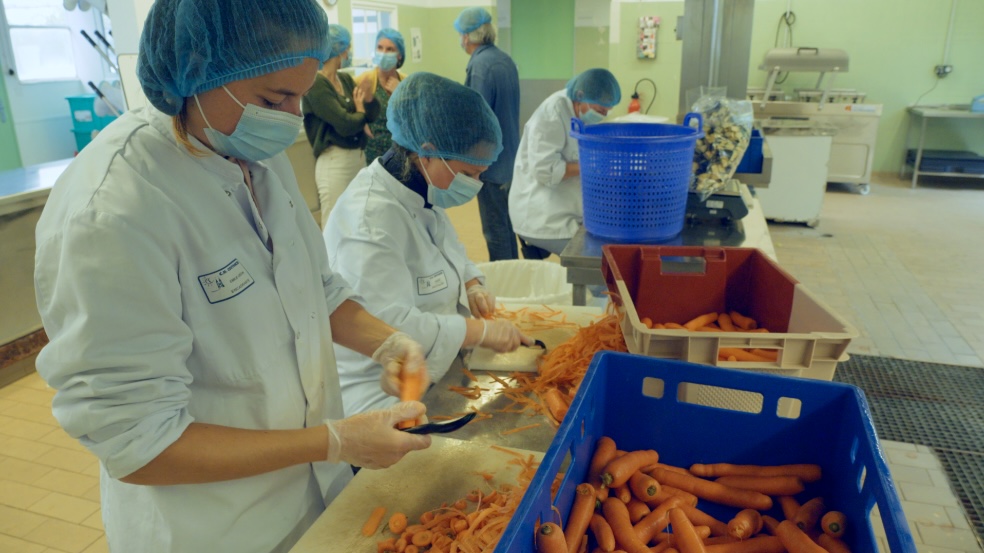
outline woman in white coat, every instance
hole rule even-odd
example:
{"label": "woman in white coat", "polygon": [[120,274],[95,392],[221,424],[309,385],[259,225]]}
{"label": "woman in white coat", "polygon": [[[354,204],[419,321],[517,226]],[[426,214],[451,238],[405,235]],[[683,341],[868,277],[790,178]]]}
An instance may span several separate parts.
{"label": "woman in white coat", "polygon": [[[388,102],[387,125],[393,137],[393,147],[356,177],[333,210],[324,232],[332,270],[351,282],[372,313],[422,343],[433,382],[444,375],[461,349],[481,345],[501,352],[514,351],[521,343],[532,344],[508,321],[486,319],[494,314],[495,300],[483,286],[484,276],[469,259],[444,209],[463,204],[475,197],[482,185],[479,175],[495,160],[502,149],[501,132],[496,117],[479,93],[452,81],[429,73],[414,73],[401,82]],[[345,411],[349,415],[390,405],[395,401],[379,391],[380,365],[341,345],[335,345]]]}
{"label": "woman in white coat", "polygon": [[578,117],[586,124],[598,124],[620,100],[620,88],[613,74],[604,69],[597,68],[588,70],[571,79],[565,89],[552,94],[535,111],[525,126],[515,161],[514,174],[509,196],[509,212],[515,231],[523,244],[524,258],[546,258],[552,253],[559,255],[583,222],[582,199],[577,141],[570,136],[572,118]]}
{"label": "woman in white coat", "polygon": [[394,423],[422,416],[425,407],[417,402],[402,403],[389,410],[344,418],[331,340],[379,360],[387,369],[379,385],[397,394],[394,376],[400,368],[424,370],[419,344],[366,312],[345,282],[330,271],[322,237],[305,204],[283,150],[296,139],[301,127],[299,102],[328,53],[326,14],[313,0],[157,0],[150,10],[141,40],[137,74],[153,107],[125,113],[80,153],[55,185],[37,228],[35,282],[38,305],[50,340],[37,359],[38,372],[56,391],[52,410],[62,426],[100,459],[103,523],[112,552],[287,552],[352,476],[349,463],[369,468],[390,466],[409,451],[429,446],[429,439],[394,430]]}

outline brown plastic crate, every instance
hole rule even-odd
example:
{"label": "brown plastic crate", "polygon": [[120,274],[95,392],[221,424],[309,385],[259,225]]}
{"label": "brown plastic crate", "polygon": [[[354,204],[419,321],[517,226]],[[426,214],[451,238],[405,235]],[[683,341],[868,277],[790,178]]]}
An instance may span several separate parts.
{"label": "brown plastic crate", "polygon": [[[622,329],[630,352],[654,357],[674,359],[726,368],[749,369],[776,374],[831,381],[838,361],[846,359],[846,348],[858,332],[758,249],[746,248],[625,245],[605,245],[603,249],[603,276],[622,314]],[[681,324],[707,312],[728,312],[733,310],[754,319],[771,333],[731,332],[691,332],[683,330],[651,330],[640,321],[647,316],[655,323],[676,322]],[[731,362],[718,360],[719,348],[755,348],[778,351],[776,362]],[[684,273],[673,269],[685,265]]]}

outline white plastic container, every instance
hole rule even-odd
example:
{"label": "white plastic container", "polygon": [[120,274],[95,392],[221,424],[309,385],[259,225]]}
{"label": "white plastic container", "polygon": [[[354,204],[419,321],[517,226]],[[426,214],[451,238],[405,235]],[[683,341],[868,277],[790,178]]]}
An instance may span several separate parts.
{"label": "white plastic container", "polygon": [[505,260],[476,264],[486,277],[486,286],[495,296],[498,303],[518,303],[556,305],[573,305],[573,284],[566,282],[566,269],[557,263],[537,260]]}

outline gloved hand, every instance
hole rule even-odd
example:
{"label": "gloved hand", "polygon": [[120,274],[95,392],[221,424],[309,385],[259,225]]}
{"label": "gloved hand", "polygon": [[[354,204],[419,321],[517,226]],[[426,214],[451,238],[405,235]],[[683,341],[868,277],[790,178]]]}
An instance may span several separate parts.
{"label": "gloved hand", "polygon": [[394,428],[400,421],[417,419],[423,416],[426,408],[421,402],[403,402],[386,409],[369,411],[343,419],[325,421],[329,434],[329,444],[327,454],[327,462],[345,462],[362,468],[373,469],[385,468],[394,464],[410,451],[424,449],[430,446],[431,438],[427,435],[415,435],[400,431]]}
{"label": "gloved hand", "polygon": [[400,376],[404,366],[409,372],[422,371],[424,378],[423,390],[427,390],[430,383],[430,378],[426,368],[426,360],[421,346],[407,334],[402,332],[395,332],[386,339],[372,355],[372,359],[383,367],[380,384],[383,391],[392,396],[399,397],[400,393]]}
{"label": "gloved hand", "polygon": [[479,343],[480,346],[488,348],[500,353],[511,352],[515,350],[522,344],[532,345],[534,340],[525,336],[510,322],[502,319],[488,320],[483,319],[484,328],[482,337]]}
{"label": "gloved hand", "polygon": [[469,303],[469,307],[472,315],[476,318],[486,319],[494,316],[496,307],[496,301],[494,295],[489,292],[481,283],[477,283],[467,288],[466,292]]}

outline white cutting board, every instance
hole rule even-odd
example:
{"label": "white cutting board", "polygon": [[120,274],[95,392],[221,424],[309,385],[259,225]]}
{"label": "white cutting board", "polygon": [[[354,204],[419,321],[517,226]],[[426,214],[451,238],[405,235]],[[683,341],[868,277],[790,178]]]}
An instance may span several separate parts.
{"label": "white cutting board", "polygon": [[[537,368],[537,361],[545,352],[540,348],[521,347],[514,352],[506,353],[497,353],[489,349],[478,347],[473,350],[465,362],[470,371],[535,372]],[[603,313],[602,308],[587,306],[545,306],[537,304],[503,304],[507,310],[516,311],[526,308],[532,312],[541,312],[550,310],[563,312],[563,320],[582,326],[586,326],[597,320]],[[562,328],[529,330],[521,320],[517,326],[526,334],[545,343],[548,351],[574,336],[576,328]]]}
{"label": "white cutting board", "polygon": [[[423,512],[437,508],[444,502],[450,503],[464,497],[470,491],[477,488],[487,489],[479,472],[494,472],[494,484],[507,483],[516,485],[517,466],[508,464],[513,456],[485,445],[432,435],[432,446],[425,450],[412,452],[395,465],[383,470],[361,470],[291,550],[290,553],[324,553],[330,551],[375,553],[377,542],[393,536],[386,528],[386,522],[393,513],[401,512],[407,515],[413,525]],[[382,506],[388,509],[379,530],[373,537],[362,537],[361,528],[376,506]],[[543,458],[543,453],[520,450],[514,450],[526,456],[532,454],[537,461]]]}

